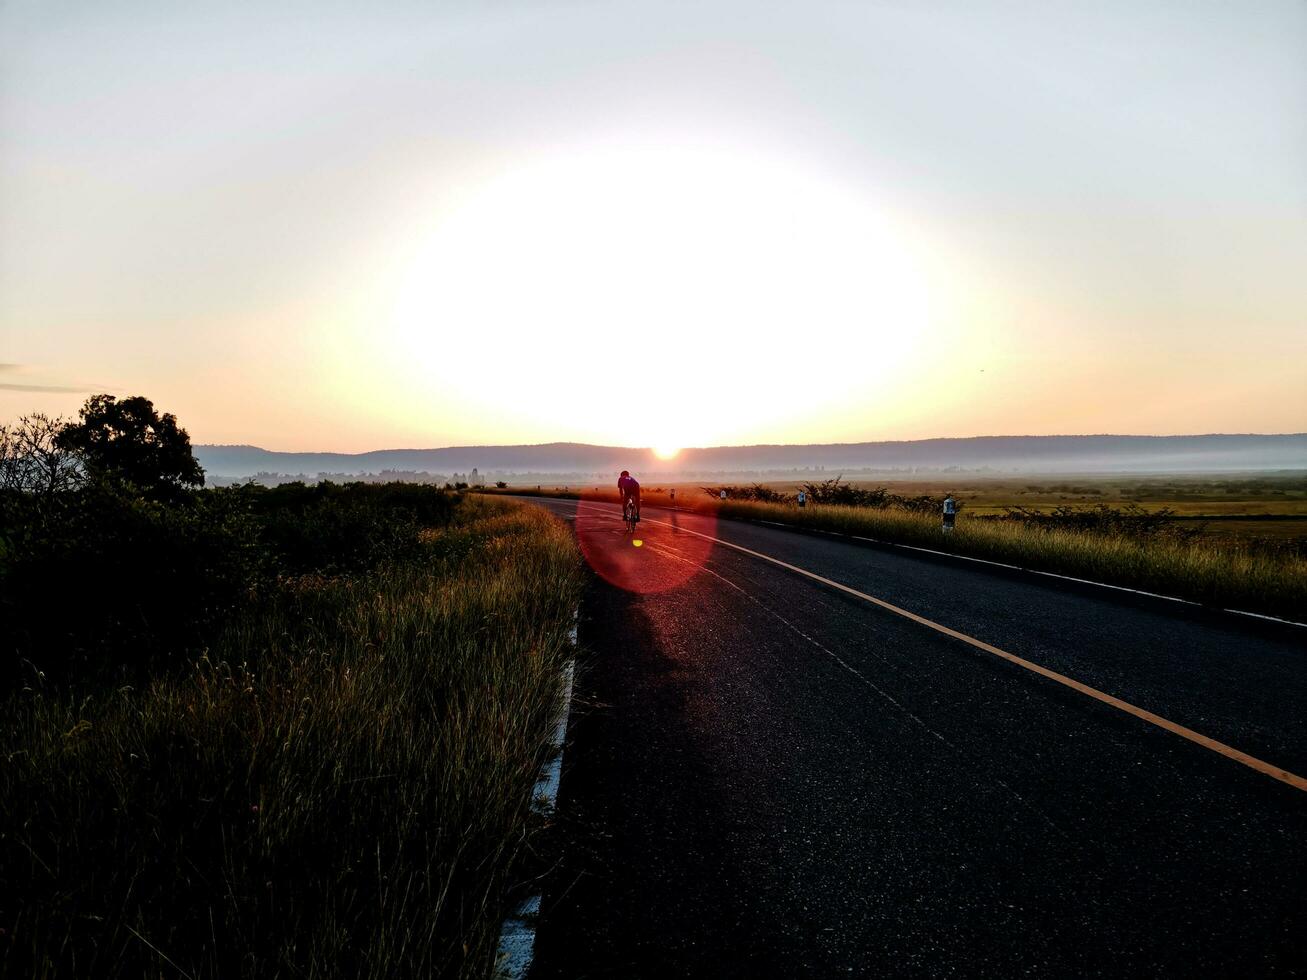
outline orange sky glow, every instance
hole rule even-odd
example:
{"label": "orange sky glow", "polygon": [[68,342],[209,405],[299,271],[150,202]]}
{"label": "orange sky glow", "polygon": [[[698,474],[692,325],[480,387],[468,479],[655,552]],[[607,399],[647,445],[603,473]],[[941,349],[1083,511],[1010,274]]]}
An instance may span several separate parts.
{"label": "orange sky glow", "polygon": [[197,443],[246,443],[290,451],[573,441],[655,447],[661,456],[688,446],[852,441],[1002,434],[1296,432],[1307,428],[1307,67],[1307,7],[1285,1],[1249,18],[1229,6],[1103,4],[1072,12],[977,4],[946,11],[820,3],[766,11],[749,4],[478,7],[325,10],[307,25],[292,4],[224,4],[201,16],[180,6],[151,14],[151,33],[125,8],[6,5],[0,24],[0,419],[35,410],[71,415],[91,391],[146,395],[179,417]]}

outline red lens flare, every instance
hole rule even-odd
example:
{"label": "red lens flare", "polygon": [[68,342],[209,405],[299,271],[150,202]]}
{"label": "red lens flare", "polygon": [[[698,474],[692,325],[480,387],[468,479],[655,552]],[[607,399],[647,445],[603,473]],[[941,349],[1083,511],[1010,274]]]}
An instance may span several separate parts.
{"label": "red lens flare", "polygon": [[642,501],[642,518],[634,535],[625,526],[615,492],[592,491],[585,493],[577,505],[574,528],[583,556],[596,573],[615,586],[634,593],[649,594],[663,592],[680,586],[702,568],[713,546],[713,542],[682,530],[691,530],[711,536],[715,531],[716,517],[664,508],[666,501],[646,491]]}

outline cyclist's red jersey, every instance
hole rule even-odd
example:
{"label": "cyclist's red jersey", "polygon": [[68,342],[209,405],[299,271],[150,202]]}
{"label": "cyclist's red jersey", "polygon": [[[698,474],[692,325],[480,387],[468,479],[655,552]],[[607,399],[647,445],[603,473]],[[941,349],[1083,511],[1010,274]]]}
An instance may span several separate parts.
{"label": "cyclist's red jersey", "polygon": [[624,500],[628,497],[639,497],[640,486],[637,480],[632,477],[627,476],[625,477],[619,477],[617,485],[621,496]]}

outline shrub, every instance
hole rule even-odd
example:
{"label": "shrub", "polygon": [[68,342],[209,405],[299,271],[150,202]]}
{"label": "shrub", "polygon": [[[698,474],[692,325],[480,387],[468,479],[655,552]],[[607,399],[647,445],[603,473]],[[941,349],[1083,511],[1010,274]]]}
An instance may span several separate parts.
{"label": "shrub", "polygon": [[[819,483],[808,483],[803,486],[810,503],[877,509],[896,508],[918,514],[941,514],[945,498],[926,495],[908,497],[891,493],[886,487],[870,488],[861,488],[842,483],[842,475]],[[956,508],[960,513],[963,505],[957,501]]]}
{"label": "shrub", "polygon": [[729,499],[736,500],[749,500],[766,503],[782,503],[788,500],[789,496],[759,483],[744,487],[730,485],[702,488],[709,497],[720,499],[721,491],[725,490]]}
{"label": "shrub", "polygon": [[889,506],[891,496],[887,488],[881,487],[872,489],[860,488],[842,482],[842,475],[819,483],[805,483],[804,489],[809,501],[814,504],[822,504],[879,508]]}
{"label": "shrub", "polygon": [[293,482],[273,488],[250,486],[234,491],[245,496],[257,517],[271,558],[280,571],[292,572],[357,570],[412,556],[422,528],[444,526],[449,522],[459,498],[429,486],[403,483],[374,484],[322,482],[312,486]]}
{"label": "shrub", "polygon": [[[72,668],[84,671],[119,666],[140,667],[168,654],[195,649],[204,633],[250,596],[265,563],[251,516],[228,497],[200,493],[174,505],[145,500],[120,484],[96,481],[77,491],[45,496],[9,493],[0,497],[0,618],[5,626],[4,657],[30,661],[36,668],[64,675]],[[6,673],[12,683],[20,676],[12,660]]]}
{"label": "shrub", "polygon": [[1005,514],[995,519],[1039,530],[1067,530],[1109,535],[1122,535],[1132,538],[1146,538],[1162,536],[1188,540],[1203,534],[1204,526],[1187,526],[1175,521],[1175,513],[1172,509],[1146,510],[1133,503],[1119,509],[1101,503],[1091,508],[1078,509],[1073,507],[1059,506],[1047,512],[1023,507],[1006,507]]}
{"label": "shrub", "polygon": [[[60,675],[121,668],[129,671],[179,661],[198,651],[211,628],[239,608],[261,602],[283,576],[357,571],[411,558],[418,552],[423,529],[448,525],[460,498],[432,487],[413,484],[287,484],[274,488],[256,486],[184,492],[167,501],[145,500],[131,485],[100,479],[78,490],[55,494],[0,493],[0,615],[7,636],[2,655]],[[22,675],[10,668],[10,684]]]}

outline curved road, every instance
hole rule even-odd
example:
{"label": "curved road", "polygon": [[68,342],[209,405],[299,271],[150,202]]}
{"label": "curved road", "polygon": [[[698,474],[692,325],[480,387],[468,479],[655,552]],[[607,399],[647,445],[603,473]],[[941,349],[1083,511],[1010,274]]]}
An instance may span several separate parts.
{"label": "curved road", "polygon": [[898,549],[648,508],[635,546],[611,504],[534,500],[573,523],[595,575],[579,630],[585,656],[573,708],[559,802],[564,859],[547,880],[532,977],[1133,976],[1307,976],[1307,787],[1307,629],[1267,624],[1158,600]]}

